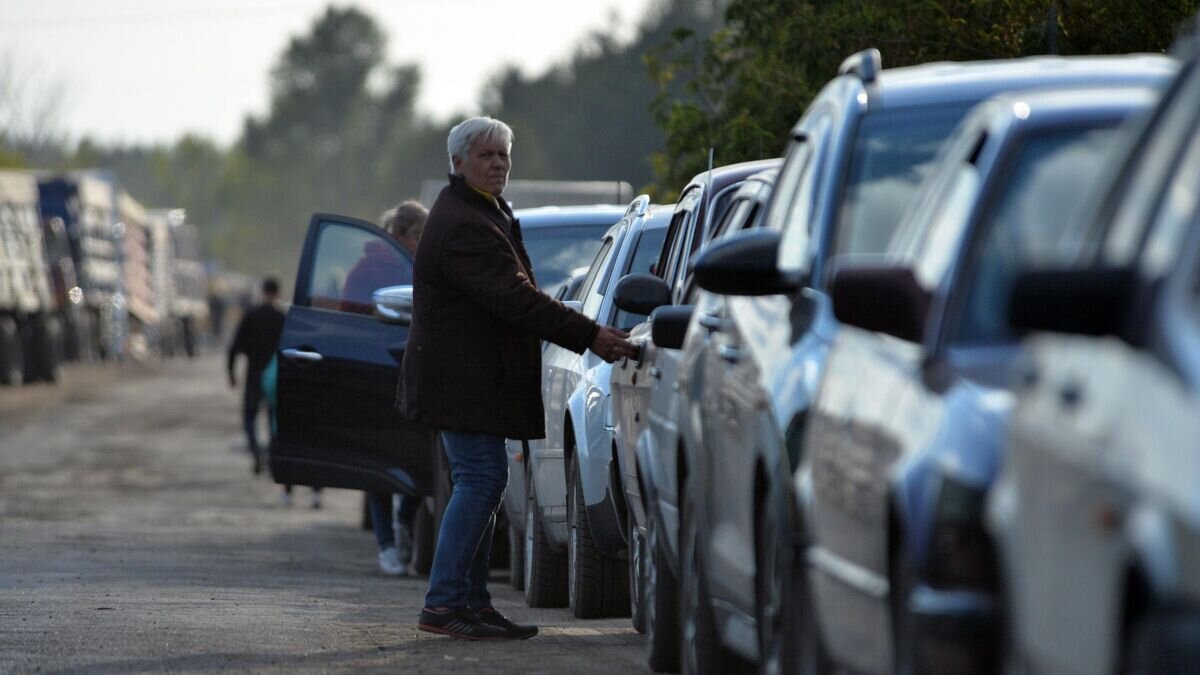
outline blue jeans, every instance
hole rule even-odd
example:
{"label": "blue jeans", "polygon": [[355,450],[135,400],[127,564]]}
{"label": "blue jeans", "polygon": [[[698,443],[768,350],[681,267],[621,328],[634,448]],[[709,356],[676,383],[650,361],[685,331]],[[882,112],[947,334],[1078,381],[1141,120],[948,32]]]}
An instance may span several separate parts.
{"label": "blue jeans", "polygon": [[425,607],[468,607],[477,611],[491,606],[491,597],[486,588],[490,565],[490,559],[496,512],[501,504],[508,479],[508,468],[504,437],[484,433],[443,431],[442,437],[453,480],[453,491],[442,520],[430,578],[430,588],[425,599]]}
{"label": "blue jeans", "polygon": [[394,523],[401,523],[411,528],[420,503],[419,498],[406,495],[399,495],[399,505],[393,514],[393,495],[389,493],[368,493],[368,507],[378,546],[381,551],[387,548],[396,546]]}

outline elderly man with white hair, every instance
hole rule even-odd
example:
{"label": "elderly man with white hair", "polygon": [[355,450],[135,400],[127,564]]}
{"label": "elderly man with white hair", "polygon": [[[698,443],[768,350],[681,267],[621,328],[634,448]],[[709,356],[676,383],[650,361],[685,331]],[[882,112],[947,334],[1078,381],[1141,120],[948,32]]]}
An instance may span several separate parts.
{"label": "elderly man with white hair", "polygon": [[407,419],[423,422],[440,433],[455,485],[441,524],[428,591],[418,625],[421,630],[466,639],[525,639],[537,634],[537,627],[514,624],[493,608],[486,585],[495,519],[508,479],[505,438],[529,439],[545,437],[541,389],[541,340],[548,340],[580,353],[588,349],[609,362],[636,353],[625,333],[599,324],[540,292],[522,238],[520,224],[502,197],[511,166],[512,129],[499,120],[479,116],[461,122],[450,131],[447,144],[452,174],[431,209],[415,254],[413,318],[397,394],[397,407]]}

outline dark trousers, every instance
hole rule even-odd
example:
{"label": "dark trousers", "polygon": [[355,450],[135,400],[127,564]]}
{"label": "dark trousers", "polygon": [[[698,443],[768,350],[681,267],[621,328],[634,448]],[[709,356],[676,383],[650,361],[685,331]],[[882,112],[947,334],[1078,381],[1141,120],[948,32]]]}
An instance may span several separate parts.
{"label": "dark trousers", "polygon": [[[243,398],[243,425],[247,438],[250,453],[256,456],[261,454],[261,447],[258,440],[256,424],[259,412],[264,401],[264,394],[262,388],[262,371],[248,370],[246,374]],[[273,413],[268,403],[268,420]]]}
{"label": "dark trousers", "polygon": [[396,546],[396,536],[394,525],[399,523],[411,528],[420,503],[419,498],[400,494],[398,506],[393,513],[393,495],[389,493],[368,493],[368,507],[379,550]]}
{"label": "dark trousers", "polygon": [[508,479],[508,468],[504,437],[481,433],[442,431],[442,436],[452,475],[453,491],[442,520],[425,602],[427,607],[470,607],[475,612],[491,606],[491,597],[486,587],[488,577],[496,511],[501,504]]}

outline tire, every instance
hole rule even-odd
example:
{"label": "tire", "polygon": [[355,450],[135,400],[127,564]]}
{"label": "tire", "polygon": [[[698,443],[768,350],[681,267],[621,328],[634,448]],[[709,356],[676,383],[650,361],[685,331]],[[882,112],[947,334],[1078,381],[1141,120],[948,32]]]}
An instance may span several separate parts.
{"label": "tire", "polygon": [[38,316],[31,321],[32,341],[30,345],[32,351],[31,372],[27,373],[27,380],[36,381],[56,382],[59,378],[61,372],[62,350],[62,331],[56,317]]}
{"label": "tire", "polygon": [[520,533],[510,524],[508,530],[510,581],[510,585],[514,590],[523,591],[525,587],[525,577],[524,570],[525,564],[524,555],[525,551],[524,536]]}
{"label": "tire", "polygon": [[682,582],[680,586],[681,672],[685,675],[708,675],[747,674],[753,671],[750,664],[724,646],[717,631],[711,601],[707,593],[707,585],[700,546],[697,540],[693,503],[689,500],[685,504],[686,514],[681,533],[681,558]]}
{"label": "tire", "polygon": [[627,513],[627,528],[629,535],[629,558],[628,562],[631,618],[633,626],[638,633],[646,633],[646,614],[644,600],[644,592],[646,557],[646,549],[645,542],[630,509]]}
{"label": "tire", "polygon": [[603,555],[595,545],[588,520],[577,459],[573,453],[569,462],[568,511],[569,530],[568,535],[568,604],[577,618],[587,619],[629,615],[628,565],[619,559]]}
{"label": "tire", "polygon": [[1123,671],[1129,675],[1181,675],[1195,672],[1200,659],[1200,612],[1179,608],[1155,608],[1144,613],[1133,625],[1126,650],[1126,660]]}
{"label": "tire", "polygon": [[799,625],[797,614],[802,605],[797,588],[799,581],[795,564],[791,522],[785,505],[773,505],[769,503],[763,505],[756,535],[757,553],[755,599],[760,651],[759,670],[760,675],[781,675],[800,671],[797,648]]}
{"label": "tire", "polygon": [[526,492],[527,496],[525,529],[524,538],[524,595],[527,605],[532,608],[565,607],[568,603],[567,572],[567,560],[565,555],[552,549],[545,535],[541,513],[536,497],[536,487],[531,474],[531,469],[527,469]]}
{"label": "tire", "polygon": [[647,508],[648,522],[646,544],[648,555],[645,575],[642,586],[645,609],[645,628],[647,639],[647,663],[654,672],[678,672],[680,649],[677,594],[677,583],[669,567],[665,545],[661,540],[659,523],[653,508]]}
{"label": "tire", "polygon": [[24,382],[25,364],[25,357],[19,327],[15,320],[10,317],[0,317],[0,384],[19,386]]}
{"label": "tire", "polygon": [[413,568],[418,574],[426,575],[430,573],[436,548],[437,532],[434,526],[434,519],[428,505],[429,499],[423,497],[414,518],[413,529],[414,550],[413,559]]}

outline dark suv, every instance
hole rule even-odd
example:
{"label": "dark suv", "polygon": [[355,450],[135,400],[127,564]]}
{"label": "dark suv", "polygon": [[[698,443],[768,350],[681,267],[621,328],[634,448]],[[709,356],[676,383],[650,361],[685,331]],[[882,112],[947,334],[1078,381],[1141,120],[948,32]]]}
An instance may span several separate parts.
{"label": "dark suv", "polygon": [[[850,634],[826,622],[842,616],[812,612],[813,594],[831,594],[852,588],[886,594],[886,581],[832,561],[823,549],[805,549],[812,529],[810,503],[825,474],[813,475],[804,442],[810,407],[825,370],[831,342],[839,330],[828,293],[827,271],[834,256],[881,254],[922,181],[931,172],[937,152],[973,104],[1007,90],[1145,81],[1147,72],[1165,72],[1163,58],[1042,58],[957,64],[943,63],[881,71],[878,51],[870,50],[851,56],[798,122],[762,229],[717,244],[696,262],[696,276],[702,288],[730,295],[722,315],[692,327],[688,339],[702,335],[704,353],[695,359],[712,365],[698,388],[687,388],[689,408],[680,407],[680,427],[695,433],[683,437],[688,487],[684,501],[684,546],[682,564],[702,571],[695,585],[696,600],[685,599],[683,607],[694,607],[695,658],[701,662],[734,663],[737,656],[762,661],[768,670],[789,672],[800,666],[827,671],[824,636]],[[890,670],[892,663],[875,648],[890,645],[888,625],[869,606],[886,595],[869,595],[869,602],[852,597],[842,606],[860,632],[831,646],[840,662],[868,671]],[[872,485],[846,485],[846,494],[876,510],[886,506],[885,496]],[[850,395],[861,387],[858,379],[827,379],[824,395]],[[870,455],[844,454],[849,476],[871,475]],[[887,387],[863,383],[872,392]]]}

